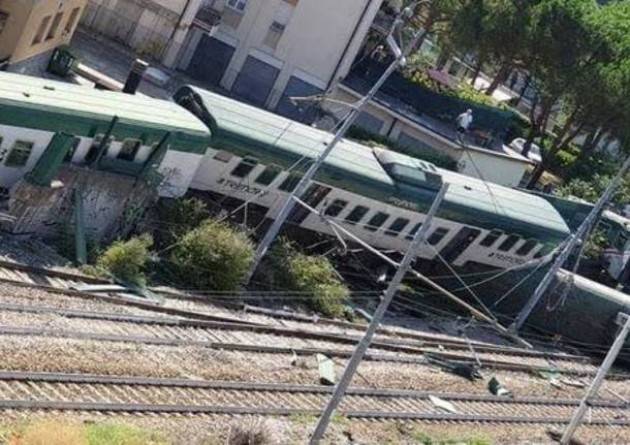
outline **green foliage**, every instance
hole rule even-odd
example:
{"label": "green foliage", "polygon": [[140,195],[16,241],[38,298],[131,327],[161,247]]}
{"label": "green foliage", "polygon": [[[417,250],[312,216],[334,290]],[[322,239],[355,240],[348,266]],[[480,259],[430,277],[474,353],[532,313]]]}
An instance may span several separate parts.
{"label": "green foliage", "polygon": [[153,240],[150,234],[144,234],[138,237],[134,237],[127,241],[116,241],[98,258],[96,264],[97,268],[101,269],[106,271],[117,279],[131,284],[143,286],[146,282],[144,272],[147,265],[150,259],[150,249],[153,244]]}
{"label": "green foliage", "polygon": [[339,279],[330,261],[326,257],[306,255],[300,252],[289,242],[281,239],[273,248],[269,256],[269,273],[273,275],[269,278],[274,285],[303,294],[305,298],[303,302],[307,304],[310,308],[327,316],[336,317],[344,317],[345,309],[344,303],[349,296],[349,290]]}
{"label": "green foliage", "polygon": [[464,439],[442,438],[436,438],[426,434],[422,432],[417,432],[412,435],[414,439],[418,444],[425,445],[491,445],[492,442],[487,439],[483,438],[472,438]]}
{"label": "green foliage", "polygon": [[[595,173],[590,180],[576,178],[571,180],[556,191],[556,194],[562,197],[576,197],[582,199],[591,203],[595,203],[602,194],[611,181],[611,176]],[[630,202],[630,181],[626,178],[614,196],[612,202],[616,205],[624,205]]]}
{"label": "green foliage", "polygon": [[498,104],[492,96],[487,95],[479,91],[467,83],[462,83],[456,90],[452,90],[451,95],[467,102],[481,105],[493,107],[497,107],[502,109],[506,109],[508,107],[504,104]]}
{"label": "green foliage", "polygon": [[604,231],[600,229],[596,229],[591,235],[587,241],[583,252],[585,257],[592,259],[599,259],[604,251],[610,245],[610,241]]}
{"label": "green foliage", "polygon": [[457,171],[457,162],[449,157],[435,150],[425,147],[418,147],[412,148],[402,145],[397,142],[391,140],[387,137],[375,134],[356,126],[352,126],[346,134],[348,138],[353,139],[371,146],[383,146],[393,151],[405,154],[415,158],[419,158],[446,170]]}
{"label": "green foliage", "polygon": [[163,245],[172,243],[189,231],[199,226],[203,221],[209,217],[209,212],[206,204],[198,198],[182,198],[180,199],[164,199],[159,202],[157,208],[157,213],[160,224],[163,228],[156,236],[159,245]]}
{"label": "green foliage", "polygon": [[169,255],[169,269],[181,284],[188,288],[192,287],[205,290],[228,291],[236,290],[247,272],[252,262],[254,254],[253,245],[245,233],[237,230],[226,223],[208,219],[198,227],[188,232],[181,237]]}
{"label": "green foliage", "polygon": [[156,433],[125,425],[112,424],[106,423],[98,423],[85,426],[89,445],[166,445],[167,442],[158,435]]}

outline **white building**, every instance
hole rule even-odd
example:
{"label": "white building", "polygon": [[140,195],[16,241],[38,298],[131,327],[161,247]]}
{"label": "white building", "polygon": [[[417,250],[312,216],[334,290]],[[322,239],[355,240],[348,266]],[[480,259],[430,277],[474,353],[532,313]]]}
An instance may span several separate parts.
{"label": "white building", "polygon": [[288,98],[308,96],[324,91],[338,78],[344,77],[348,72],[365,39],[383,0],[205,0],[196,11],[189,8],[175,36],[165,63],[176,66],[204,84],[228,91],[235,97],[258,106],[267,108],[294,119],[303,119],[304,107],[298,107]]}

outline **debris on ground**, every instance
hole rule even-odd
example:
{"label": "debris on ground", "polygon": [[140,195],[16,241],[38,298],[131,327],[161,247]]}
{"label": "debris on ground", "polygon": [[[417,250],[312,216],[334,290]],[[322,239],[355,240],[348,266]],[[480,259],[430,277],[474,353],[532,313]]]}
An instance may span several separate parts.
{"label": "debris on ground", "polygon": [[496,377],[492,377],[488,383],[488,388],[491,393],[497,396],[504,397],[513,397],[513,394],[498,381]]}
{"label": "debris on ground", "polygon": [[316,356],[319,368],[320,383],[325,385],[329,385],[331,386],[335,385],[335,375],[334,364],[333,360],[326,356],[322,354],[317,354]]}
{"label": "debris on ground", "polygon": [[454,405],[451,403],[436,396],[430,395],[429,394],[429,399],[433,405],[437,408],[442,409],[442,410],[453,414],[457,414],[458,412]]}

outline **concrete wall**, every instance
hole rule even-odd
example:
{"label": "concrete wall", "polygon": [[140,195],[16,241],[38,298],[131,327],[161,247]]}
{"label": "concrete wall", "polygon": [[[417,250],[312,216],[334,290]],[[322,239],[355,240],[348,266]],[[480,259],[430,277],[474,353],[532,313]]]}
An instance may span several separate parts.
{"label": "concrete wall", "polygon": [[[0,35],[0,59],[10,58],[10,63],[20,62],[42,53],[50,51],[56,47],[69,43],[86,4],[88,0],[0,0],[0,11],[9,14],[4,29]],[[41,39],[35,38],[41,35]]]}
{"label": "concrete wall", "polygon": [[[375,15],[383,0],[291,0],[249,0],[244,11],[240,13],[225,5],[223,0],[211,2],[223,15],[222,23],[212,33],[213,37],[236,49],[219,85],[230,91],[250,56],[278,69],[279,73],[273,84],[271,93],[264,104],[267,108],[275,109],[292,75],[320,89],[325,89],[334,77],[341,77],[346,75],[363,42]],[[275,21],[286,26],[278,39],[269,39],[270,28]],[[360,19],[362,24],[356,29]]]}

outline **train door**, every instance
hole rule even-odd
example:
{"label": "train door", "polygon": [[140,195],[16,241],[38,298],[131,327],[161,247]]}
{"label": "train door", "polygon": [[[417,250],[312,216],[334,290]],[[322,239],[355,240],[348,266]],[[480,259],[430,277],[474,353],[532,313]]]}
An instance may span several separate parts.
{"label": "train door", "polygon": [[477,239],[481,232],[480,230],[468,227],[463,227],[453,238],[440,252],[440,254],[449,264],[454,262],[459,256],[462,253]]}

